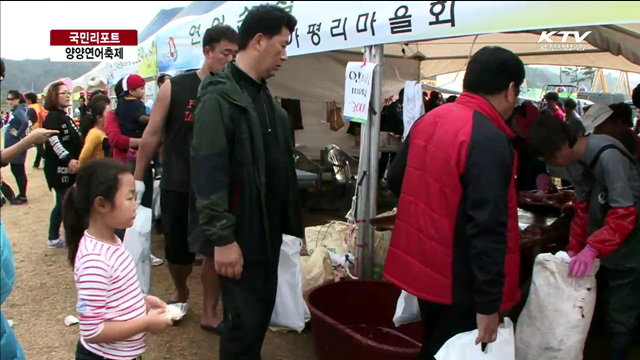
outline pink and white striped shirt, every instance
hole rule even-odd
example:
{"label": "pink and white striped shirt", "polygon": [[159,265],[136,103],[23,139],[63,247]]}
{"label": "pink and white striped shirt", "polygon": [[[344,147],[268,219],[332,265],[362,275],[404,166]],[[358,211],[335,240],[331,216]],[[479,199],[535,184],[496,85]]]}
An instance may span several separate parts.
{"label": "pink and white striped shirt", "polygon": [[96,336],[103,330],[105,322],[127,321],[141,317],[146,314],[146,303],[140,288],[134,263],[131,255],[127,252],[119,239],[115,237],[119,245],[111,245],[98,240],[86,231],[80,242],[78,251],[75,259],[74,276],[78,293],[77,311],[80,322],[80,341],[86,349],[102,357],[117,360],[134,359],[145,352],[145,333],[140,333],[126,340],[107,343],[92,344],[84,341]]}

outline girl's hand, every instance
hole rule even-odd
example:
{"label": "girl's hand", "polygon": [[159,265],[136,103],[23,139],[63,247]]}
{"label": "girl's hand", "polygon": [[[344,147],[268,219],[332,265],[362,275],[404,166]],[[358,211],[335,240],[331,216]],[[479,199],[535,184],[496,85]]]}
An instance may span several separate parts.
{"label": "girl's hand", "polygon": [[11,128],[9,132],[9,134],[13,136],[17,136],[17,130],[15,128]]}
{"label": "girl's hand", "polygon": [[149,312],[153,309],[161,309],[165,310],[167,305],[165,302],[158,298],[150,295],[145,297],[146,306],[147,312]]}
{"label": "girl's hand", "polygon": [[147,318],[147,331],[153,334],[157,334],[163,331],[167,328],[173,325],[171,318],[167,315],[166,309],[153,309],[148,312]]}

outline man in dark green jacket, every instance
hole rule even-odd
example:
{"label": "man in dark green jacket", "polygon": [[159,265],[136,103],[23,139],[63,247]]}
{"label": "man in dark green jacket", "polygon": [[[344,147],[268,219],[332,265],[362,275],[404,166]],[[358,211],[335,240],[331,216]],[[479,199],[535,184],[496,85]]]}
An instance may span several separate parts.
{"label": "man in dark green jacket", "polygon": [[213,252],[216,270],[221,279],[225,326],[220,347],[220,360],[260,359],[260,352],[273,310],[276,295],[279,252],[284,233],[302,238],[303,229],[296,197],[297,181],[293,158],[288,115],[274,100],[266,85],[266,79],[272,77],[286,59],[286,49],[290,32],[295,30],[297,20],[281,8],[271,5],[260,5],[250,10],[239,30],[238,43],[239,52],[235,63],[231,63],[224,72],[208,75],[200,85],[193,132],[191,178],[202,235],[201,253]]}

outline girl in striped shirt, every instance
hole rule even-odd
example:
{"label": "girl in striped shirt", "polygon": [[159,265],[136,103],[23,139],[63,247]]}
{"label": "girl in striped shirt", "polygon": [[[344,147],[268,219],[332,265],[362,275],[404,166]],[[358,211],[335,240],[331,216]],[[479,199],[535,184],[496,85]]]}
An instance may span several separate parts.
{"label": "girl in striped shirt", "polygon": [[131,227],[136,215],[135,186],[134,179],[124,164],[112,159],[105,158],[89,162],[79,170],[75,185],[68,190],[63,205],[63,220],[69,253],[69,260],[74,267],[74,277],[78,293],[77,310],[80,322],[80,338],[76,352],[76,360],[111,360],[138,359],[145,351],[145,332],[158,333],[173,325],[167,313],[165,303],[156,297],[143,295],[140,289],[133,260],[113,231]]}

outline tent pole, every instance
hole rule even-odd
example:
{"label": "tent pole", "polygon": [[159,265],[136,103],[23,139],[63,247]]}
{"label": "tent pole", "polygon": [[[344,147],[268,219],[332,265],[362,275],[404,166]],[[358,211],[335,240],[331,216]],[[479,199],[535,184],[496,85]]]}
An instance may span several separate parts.
{"label": "tent pole", "polygon": [[371,104],[373,110],[369,127],[369,149],[370,153],[369,158],[369,188],[367,212],[366,214],[368,234],[367,241],[367,259],[365,271],[366,278],[371,279],[373,276],[373,259],[375,240],[375,229],[370,223],[370,219],[374,218],[377,214],[378,175],[379,169],[379,151],[380,129],[382,105],[382,75],[384,60],[384,45],[376,45],[372,47],[371,62],[378,64],[374,72],[372,85]]}
{"label": "tent pole", "polygon": [[[370,219],[376,216],[376,209],[379,149],[380,116],[382,105],[381,91],[382,85],[382,66],[377,66],[374,72],[372,85],[371,100],[371,110],[366,125],[362,126],[358,182],[362,181],[359,188],[357,214],[358,228],[356,245],[357,249],[358,277],[371,280],[373,271],[373,248],[375,233],[375,229],[370,223]],[[366,47],[365,58],[368,63],[383,64],[383,45]]]}
{"label": "tent pole", "polygon": [[[370,257],[367,253],[367,232],[368,222],[361,220],[366,219],[366,209],[368,208],[369,168],[369,128],[371,121],[371,115],[369,115],[366,124],[362,124],[360,136],[360,154],[358,164],[358,172],[357,181],[359,185],[355,190],[358,191],[356,211],[356,223],[357,227],[356,244],[356,276],[361,279],[365,277]],[[364,57],[366,62],[371,62],[371,46],[364,47]]]}

